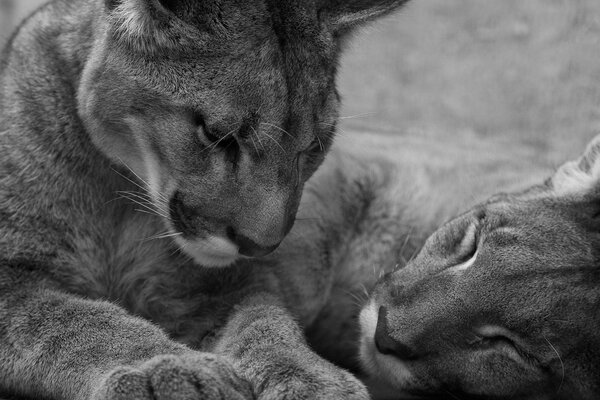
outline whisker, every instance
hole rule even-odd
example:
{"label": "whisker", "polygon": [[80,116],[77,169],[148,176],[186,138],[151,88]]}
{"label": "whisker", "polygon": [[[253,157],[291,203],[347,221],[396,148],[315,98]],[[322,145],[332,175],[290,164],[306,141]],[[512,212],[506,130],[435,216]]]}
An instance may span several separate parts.
{"label": "whisker", "polygon": [[293,139],[294,137],[293,135],[284,129],[274,124],[266,122],[261,122],[261,126],[263,124],[269,126],[270,126],[284,133]]}
{"label": "whisker", "polygon": [[281,144],[271,136],[265,132],[263,132],[263,134],[273,141],[284,153],[285,151],[285,149],[280,145]]}
{"label": "whisker", "polygon": [[461,398],[451,392],[447,389],[445,389],[443,390],[453,398],[457,400],[461,400]]}
{"label": "whisker", "polygon": [[359,118],[363,117],[376,115],[376,113],[374,112],[366,112],[368,113],[364,113],[347,116],[344,116],[337,118],[341,120],[348,119]]}
{"label": "whisker", "polygon": [[[181,248],[179,244],[176,244],[174,250],[170,254],[171,257],[175,255],[182,256],[180,255],[184,255],[184,253],[182,247]],[[185,244],[182,245],[185,246]]]}
{"label": "whisker", "polygon": [[122,197],[136,204],[146,210],[147,212],[152,213],[155,215],[160,216],[168,220],[168,216],[163,213],[159,210],[155,209],[151,203],[145,203],[130,197],[124,196]]}
{"label": "whisker", "polygon": [[560,391],[564,382],[565,376],[565,366],[563,361],[560,355],[557,350],[548,339],[544,336],[544,338],[547,343],[557,356],[561,364],[561,375],[562,375],[560,384],[556,392],[558,394]]}
{"label": "whisker", "polygon": [[152,236],[142,240],[144,241],[148,241],[153,240],[164,239],[179,236],[183,234],[180,232],[173,232],[169,231],[164,233],[163,233]]}
{"label": "whisker", "polygon": [[224,135],[216,141],[212,143],[199,153],[201,153],[201,154],[207,151],[212,151],[216,149],[219,144],[220,143],[224,140],[231,136],[236,132],[238,128],[236,127]]}
{"label": "whisker", "polygon": [[147,188],[134,181],[117,170],[113,167],[111,167],[112,170],[120,176],[125,179],[129,182],[133,184],[139,188],[145,191],[147,191]]}
{"label": "whisker", "polygon": [[165,218],[163,216],[151,211],[149,211],[142,209],[134,209],[134,211],[151,215],[157,217]]}
{"label": "whisker", "polygon": [[411,262],[418,254],[420,249],[417,247],[407,261],[407,263]]}
{"label": "whisker", "polygon": [[323,144],[320,138],[318,137],[320,136],[316,136],[317,139],[319,144],[320,150],[321,151],[325,150],[324,149]]}
{"label": "whisker", "polygon": [[138,199],[146,202],[151,203],[151,199],[147,194],[139,192],[131,191],[117,191],[116,193],[120,195],[123,197],[129,198],[129,197]]}
{"label": "whisker", "polygon": [[167,209],[167,208],[160,206],[157,205],[147,199],[146,199],[142,197],[131,195],[121,195],[122,198],[129,200],[139,205],[143,205],[152,210],[160,213],[165,215],[169,213]]}
{"label": "whisker", "polygon": [[364,293],[360,292],[357,293],[350,290],[345,290],[344,292],[351,297],[354,301],[354,305],[359,306],[359,307],[363,305],[368,298],[369,297],[364,298],[366,297],[360,296]]}
{"label": "whisker", "polygon": [[400,254],[402,259],[403,257],[404,259],[403,254],[405,249],[408,244],[412,234],[413,228],[411,226],[407,234],[398,254]]}
{"label": "whisker", "polygon": [[[147,186],[146,187],[140,186],[142,185],[136,185],[145,191],[148,192],[151,187],[151,185],[134,171],[131,167],[120,158],[119,157],[119,161],[138,179],[143,183]],[[156,192],[156,196],[166,202],[168,202],[168,200],[165,195],[159,192]],[[133,183],[131,180],[125,177],[117,171],[115,169],[115,171],[128,180]]]}
{"label": "whisker", "polygon": [[257,154],[259,154],[259,151],[253,136],[254,135],[250,135],[250,138],[253,144],[253,146]]}
{"label": "whisker", "polygon": [[126,167],[137,179],[146,185],[146,188],[142,188],[146,190],[150,187],[149,183],[142,178],[126,163],[120,158],[118,158],[122,165]]}
{"label": "whisker", "polygon": [[257,132],[254,128],[254,127],[251,126],[251,128],[258,141],[260,145],[264,152],[265,150],[264,146],[263,144],[261,140],[260,141],[260,137]]}
{"label": "whisker", "polygon": [[366,296],[368,299],[369,295],[369,291],[368,290],[364,284],[361,284],[360,287],[362,288],[363,292]]}

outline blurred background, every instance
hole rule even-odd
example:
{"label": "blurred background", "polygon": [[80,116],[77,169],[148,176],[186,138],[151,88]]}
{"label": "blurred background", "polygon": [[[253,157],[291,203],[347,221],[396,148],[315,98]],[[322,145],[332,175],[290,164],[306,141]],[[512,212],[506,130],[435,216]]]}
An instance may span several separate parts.
{"label": "blurred background", "polygon": [[[540,159],[553,165],[580,152],[587,141],[596,133],[600,133],[600,0],[413,0],[404,10],[363,30],[351,43],[343,61],[339,87],[344,98],[342,129],[378,130],[398,134],[442,137],[455,136],[468,145],[469,138],[474,136],[513,142],[523,146],[534,146]],[[43,2],[39,0],[0,0],[0,42],[4,41],[16,24],[28,13]]]}

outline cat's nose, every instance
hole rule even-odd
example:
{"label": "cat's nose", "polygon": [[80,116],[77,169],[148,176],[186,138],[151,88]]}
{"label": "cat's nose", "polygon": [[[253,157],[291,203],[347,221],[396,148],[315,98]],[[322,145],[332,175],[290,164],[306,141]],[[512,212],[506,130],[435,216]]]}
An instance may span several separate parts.
{"label": "cat's nose", "polygon": [[382,354],[395,356],[401,360],[411,360],[416,358],[416,353],[408,346],[391,336],[388,325],[387,313],[387,309],[383,306],[379,308],[378,320],[374,339],[377,350]]}
{"label": "cat's nose", "polygon": [[250,257],[259,257],[264,256],[274,251],[278,247],[280,242],[272,244],[263,245],[258,243],[242,234],[237,233],[232,227],[228,227],[226,231],[229,239],[239,247],[239,253],[245,256]]}

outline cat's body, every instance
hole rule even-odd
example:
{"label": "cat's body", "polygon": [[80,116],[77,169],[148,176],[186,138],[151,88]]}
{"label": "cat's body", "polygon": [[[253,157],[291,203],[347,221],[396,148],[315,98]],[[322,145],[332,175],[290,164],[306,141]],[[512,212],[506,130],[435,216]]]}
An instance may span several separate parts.
{"label": "cat's body", "polygon": [[[382,277],[373,289],[361,313],[361,362],[371,374],[387,382],[397,390],[417,395],[475,399],[507,399],[544,400],[597,399],[600,395],[600,333],[600,237],[599,233],[600,185],[600,136],[596,136],[578,159],[566,163],[553,173],[539,178],[536,183],[520,191],[513,191],[499,185],[492,196],[452,219],[433,232],[415,258],[404,267]],[[508,171],[509,162],[500,171]]]}
{"label": "cat's body", "polygon": [[[209,4],[184,0],[55,0],[42,7],[22,24],[2,55],[0,76],[0,391],[32,397],[56,399],[204,398],[209,399],[366,397],[366,390],[354,377],[317,356],[307,345],[295,317],[310,319],[314,291],[299,291],[291,298],[295,285],[313,288],[320,275],[266,266],[259,267],[244,259],[231,269],[208,271],[205,267],[230,265],[237,259],[271,253],[291,228],[304,184],[324,158],[333,138],[339,101],[335,88],[335,73],[343,40],[354,26],[398,8],[404,1],[296,2],[220,0]],[[307,303],[307,309],[286,309],[287,304]]]}

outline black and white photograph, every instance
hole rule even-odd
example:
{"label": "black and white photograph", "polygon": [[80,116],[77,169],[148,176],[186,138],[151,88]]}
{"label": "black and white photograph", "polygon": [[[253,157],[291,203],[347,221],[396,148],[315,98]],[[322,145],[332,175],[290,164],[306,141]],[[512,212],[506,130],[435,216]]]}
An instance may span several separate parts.
{"label": "black and white photograph", "polygon": [[600,0],[0,0],[0,400],[600,400]]}

